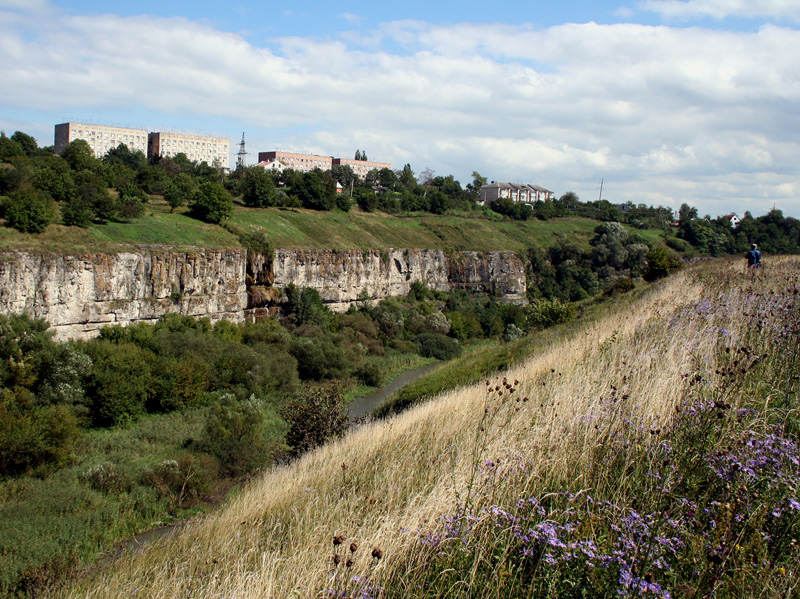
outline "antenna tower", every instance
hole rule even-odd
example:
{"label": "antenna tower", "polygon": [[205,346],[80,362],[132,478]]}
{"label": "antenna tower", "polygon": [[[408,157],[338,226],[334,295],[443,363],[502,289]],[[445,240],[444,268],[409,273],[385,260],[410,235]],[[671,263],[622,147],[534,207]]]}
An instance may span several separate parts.
{"label": "antenna tower", "polygon": [[241,170],[245,168],[245,157],[248,153],[246,152],[245,145],[245,134],[243,131],[242,140],[239,145],[239,150],[237,154],[237,164],[236,169]]}

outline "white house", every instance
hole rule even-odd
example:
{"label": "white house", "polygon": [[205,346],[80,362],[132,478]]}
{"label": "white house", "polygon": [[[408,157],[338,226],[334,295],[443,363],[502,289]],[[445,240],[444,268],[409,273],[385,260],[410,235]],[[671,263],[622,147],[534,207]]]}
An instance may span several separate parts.
{"label": "white house", "polygon": [[482,186],[480,192],[480,200],[482,204],[488,205],[493,201],[499,198],[508,198],[515,202],[533,203],[537,201],[547,201],[555,199],[555,193],[538,185],[526,184],[519,184],[504,182],[492,182],[492,183]]}

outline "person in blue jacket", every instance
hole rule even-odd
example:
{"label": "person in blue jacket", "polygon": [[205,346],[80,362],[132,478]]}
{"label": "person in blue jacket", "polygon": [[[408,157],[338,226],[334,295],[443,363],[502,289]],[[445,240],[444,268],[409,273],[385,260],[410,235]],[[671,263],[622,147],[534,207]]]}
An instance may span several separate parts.
{"label": "person in blue jacket", "polygon": [[747,252],[745,256],[747,261],[748,270],[758,268],[761,266],[761,252],[757,248],[757,244],[753,243],[751,247],[751,250]]}

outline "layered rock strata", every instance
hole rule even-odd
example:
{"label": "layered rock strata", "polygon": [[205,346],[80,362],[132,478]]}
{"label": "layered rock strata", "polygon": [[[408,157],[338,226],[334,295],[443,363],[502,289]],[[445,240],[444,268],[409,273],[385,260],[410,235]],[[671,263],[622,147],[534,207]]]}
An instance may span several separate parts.
{"label": "layered rock strata", "polygon": [[472,293],[491,293],[503,301],[524,303],[526,288],[524,264],[515,254],[508,252],[444,252],[440,250],[389,250],[385,251],[278,249],[271,258],[257,255],[248,259],[245,249],[201,250],[194,252],[143,249],[113,254],[45,255],[17,252],[0,255],[0,313],[26,313],[49,322],[60,339],[93,337],[106,325],[153,321],[170,312],[219,320],[241,321],[246,318],[253,318],[280,305],[283,288],[292,283],[299,287],[313,287],[333,310],[342,311],[354,303],[407,294],[413,282],[418,280],[437,290],[464,289]]}

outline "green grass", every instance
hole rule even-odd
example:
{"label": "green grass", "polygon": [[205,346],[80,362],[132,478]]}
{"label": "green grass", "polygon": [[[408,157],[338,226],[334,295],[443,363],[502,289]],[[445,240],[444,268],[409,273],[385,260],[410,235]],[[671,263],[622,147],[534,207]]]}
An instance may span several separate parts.
{"label": "green grass", "polygon": [[[553,245],[562,235],[579,244],[587,244],[599,222],[581,218],[519,221],[501,220],[494,213],[474,212],[439,216],[425,213],[392,216],[381,212],[366,213],[354,208],[350,213],[278,208],[258,209],[237,206],[229,228],[244,230],[251,226],[265,228],[275,248],[343,249],[373,249],[400,248],[522,252],[531,247],[545,248]],[[185,207],[172,212],[160,196],[151,196],[144,216],[131,222],[111,222],[83,228],[52,225],[40,235],[23,234],[6,227],[0,227],[0,245],[6,250],[24,250],[42,253],[116,252],[123,246],[167,246],[179,249],[239,247],[238,238],[223,227],[204,223],[189,216]],[[654,243],[661,243],[660,232],[635,230],[641,235]]]}

